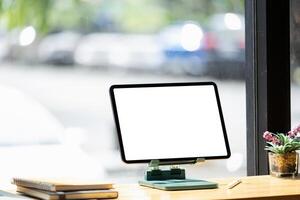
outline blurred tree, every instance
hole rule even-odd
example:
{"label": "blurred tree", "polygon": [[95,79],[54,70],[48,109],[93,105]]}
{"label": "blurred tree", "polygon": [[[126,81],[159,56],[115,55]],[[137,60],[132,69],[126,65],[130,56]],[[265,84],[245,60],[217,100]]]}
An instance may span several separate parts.
{"label": "blurred tree", "polygon": [[45,33],[49,31],[55,30],[66,29],[87,29],[91,23],[90,17],[94,16],[94,11],[98,8],[92,5],[100,3],[97,1],[93,2],[78,0],[11,0],[0,0],[0,19],[8,29],[23,27],[30,25],[34,26],[40,33]]}
{"label": "blurred tree", "polygon": [[123,0],[122,5],[122,10],[119,14],[118,20],[122,25],[123,31],[136,32],[153,32],[159,29],[168,23],[167,14],[167,10],[161,4],[162,0]]}
{"label": "blurred tree", "polygon": [[[0,24],[4,24],[9,29],[31,25],[35,27],[37,31],[45,33],[49,31],[68,29],[74,29],[90,32],[95,24],[100,27],[99,31],[103,31],[107,27],[111,30],[116,30],[111,27],[118,25],[121,30],[127,32],[153,32],[170,23],[175,21],[194,20],[199,22],[204,25],[211,14],[222,12],[231,12],[244,13],[244,0],[226,0],[222,1],[218,0],[121,0],[32,0],[0,0]],[[106,27],[105,23],[111,23]]]}
{"label": "blurred tree", "polygon": [[9,29],[31,25],[35,26],[39,30],[45,32],[48,28],[48,13],[53,3],[51,0],[0,0],[0,18],[3,22],[5,26]]}
{"label": "blurred tree", "polygon": [[82,1],[84,0],[56,0],[51,9],[50,10],[48,18],[49,20],[49,27],[54,28],[59,30],[62,29],[73,29],[77,30],[81,32],[90,32],[92,28],[94,19],[102,2],[94,0],[87,1],[89,0]]}
{"label": "blurred tree", "polygon": [[244,14],[244,0],[222,0],[224,1],[216,0],[164,0],[164,6],[168,11],[168,17],[169,21],[173,21],[192,20],[197,21],[204,25],[206,24],[208,19],[210,15],[217,13],[233,12]]}
{"label": "blurred tree", "polygon": [[194,20],[204,25],[207,23],[209,17],[213,14],[218,13],[233,12],[243,14],[244,12],[244,0],[226,0],[222,1],[218,0],[123,0],[119,15],[119,20],[122,25],[125,31],[134,32],[153,32],[166,25],[176,21]]}

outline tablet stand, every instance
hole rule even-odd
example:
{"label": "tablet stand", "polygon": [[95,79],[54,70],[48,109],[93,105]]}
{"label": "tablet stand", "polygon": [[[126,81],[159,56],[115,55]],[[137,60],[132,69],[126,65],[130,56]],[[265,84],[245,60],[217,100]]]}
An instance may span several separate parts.
{"label": "tablet stand", "polygon": [[[204,159],[200,159],[200,158],[196,160],[192,160],[176,162],[168,161],[170,162],[161,162],[158,160],[151,160],[151,161],[148,166],[148,170],[145,173],[145,180],[160,180],[179,179],[185,179],[185,170],[179,168],[179,164],[194,164],[198,162],[204,162]],[[163,170],[159,169],[160,164],[161,165],[170,165],[170,169],[166,170]]]}
{"label": "tablet stand", "polygon": [[[199,189],[203,189],[216,188],[219,186],[215,183],[202,180],[186,179],[185,174],[185,170],[179,168],[179,164],[194,164],[200,162],[204,162],[205,160],[201,158],[198,159],[194,160],[182,161],[178,162],[178,161],[174,162],[170,161],[166,162],[161,162],[158,160],[152,160],[149,165],[147,170],[145,173],[145,180],[139,182],[140,185],[153,188],[165,190],[182,190]],[[161,165],[171,165],[169,170],[163,170],[158,167]]]}

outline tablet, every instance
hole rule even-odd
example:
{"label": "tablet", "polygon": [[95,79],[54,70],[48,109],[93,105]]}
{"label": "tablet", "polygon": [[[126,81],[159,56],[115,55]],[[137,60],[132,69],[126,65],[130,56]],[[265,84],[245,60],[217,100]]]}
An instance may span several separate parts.
{"label": "tablet", "polygon": [[187,160],[195,160],[198,158],[211,159],[230,158],[230,150],[224,121],[218,92],[216,84],[212,82],[191,82],[189,83],[173,83],[139,84],[114,85],[110,87],[110,94],[112,106],[120,147],[122,160],[127,163],[148,163],[152,160],[180,162]]}

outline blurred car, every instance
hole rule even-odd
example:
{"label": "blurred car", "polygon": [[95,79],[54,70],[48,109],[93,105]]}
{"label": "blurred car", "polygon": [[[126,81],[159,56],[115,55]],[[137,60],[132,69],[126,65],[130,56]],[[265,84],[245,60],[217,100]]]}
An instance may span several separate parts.
{"label": "blurred car", "polygon": [[156,40],[156,37],[152,35],[132,34],[110,33],[94,33],[86,36],[81,40],[75,53],[75,59],[76,63],[86,66],[95,67],[100,67],[105,68],[110,67],[130,69],[151,70],[159,68],[162,63],[163,59],[163,54],[160,45]]}
{"label": "blurred car", "polygon": [[5,39],[4,37],[5,43],[6,43],[4,60],[26,62],[31,64],[36,63],[38,62],[37,55],[37,46],[39,41],[37,37],[36,31],[32,26],[28,26],[23,28],[18,28],[11,30],[6,30]]}
{"label": "blurred car", "polygon": [[4,31],[1,31],[0,29],[0,61],[2,61],[8,56],[10,47],[7,36]]}
{"label": "blurred car", "polygon": [[65,31],[63,32],[55,33],[47,35],[46,37],[41,40],[38,48],[38,52],[39,60],[44,63],[52,64],[57,65],[70,65],[74,64],[74,52],[81,37],[82,36],[78,33],[69,31]]}
{"label": "blurred car", "polygon": [[203,74],[205,70],[206,64],[209,58],[205,49],[204,38],[205,34],[203,29],[197,22],[191,21],[183,21],[185,22],[180,22],[169,25],[161,30],[158,34],[159,39],[161,44],[163,45],[163,49],[165,58],[163,69],[165,71],[173,73],[185,73],[192,74],[196,75]]}
{"label": "blurred car", "polygon": [[193,21],[188,21],[180,22],[167,26],[158,34],[162,45],[165,56],[164,70],[173,72],[190,74],[191,75],[208,75],[222,78],[227,78],[242,77],[244,70],[243,66],[245,61],[244,54],[245,47],[244,34],[244,18],[240,15],[232,13],[227,13],[223,14],[218,14],[211,16],[207,26],[203,27],[198,23]]}
{"label": "blurred car", "polygon": [[219,77],[220,78],[244,78],[245,48],[245,28],[244,17],[241,15],[233,13],[223,13],[221,14],[216,14],[211,16],[209,20],[208,26],[205,39],[206,41],[206,51],[209,52],[211,58],[207,68],[207,74]]}

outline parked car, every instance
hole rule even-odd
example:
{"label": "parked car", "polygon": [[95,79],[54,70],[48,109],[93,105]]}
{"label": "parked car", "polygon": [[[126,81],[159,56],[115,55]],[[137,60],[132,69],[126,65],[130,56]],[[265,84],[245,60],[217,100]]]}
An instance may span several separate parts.
{"label": "parked car", "polygon": [[1,31],[0,29],[0,61],[4,60],[8,55],[9,54],[9,50],[10,46],[8,41],[7,36],[4,31]]}
{"label": "parked car", "polygon": [[191,21],[183,21],[185,22],[180,22],[169,25],[161,30],[158,35],[160,42],[163,46],[163,50],[165,58],[164,61],[163,70],[168,72],[175,73],[186,73],[196,75],[204,74],[205,68],[209,58],[205,49],[204,39],[205,33],[203,29],[197,22]]}
{"label": "parked car", "polygon": [[109,33],[94,33],[86,36],[81,40],[75,53],[75,60],[78,64],[91,67],[95,67],[106,68],[110,67],[117,68],[133,69],[146,70],[152,70],[158,68],[161,64],[163,60],[163,55],[159,44],[156,40],[155,36],[151,35],[133,34]]}
{"label": "parked car", "polygon": [[191,75],[207,75],[222,78],[239,78],[243,77],[245,56],[244,55],[245,46],[244,35],[244,18],[240,15],[232,13],[225,13],[211,16],[206,26],[202,27],[199,23],[192,21],[177,22],[166,27],[159,33],[159,37],[162,44],[165,57],[164,70],[173,72],[190,74]]}
{"label": "parked car", "polygon": [[74,64],[74,52],[79,41],[81,37],[82,36],[78,33],[69,31],[65,31],[63,32],[55,33],[47,35],[46,37],[41,40],[38,48],[38,52],[39,60],[44,63],[46,63],[58,65],[70,65]]}
{"label": "parked car", "polygon": [[206,34],[206,51],[209,52],[211,58],[207,68],[207,74],[222,78],[244,78],[245,48],[245,30],[244,17],[241,15],[233,13],[224,13],[222,14],[216,14],[210,17]]}

